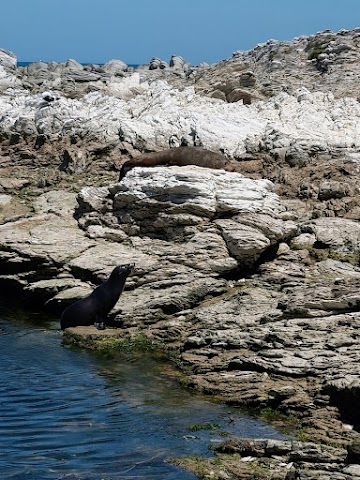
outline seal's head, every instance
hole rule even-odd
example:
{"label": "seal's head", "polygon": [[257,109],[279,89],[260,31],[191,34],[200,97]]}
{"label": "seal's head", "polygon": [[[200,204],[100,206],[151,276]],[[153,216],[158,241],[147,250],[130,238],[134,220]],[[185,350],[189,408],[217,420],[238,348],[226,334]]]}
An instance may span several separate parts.
{"label": "seal's head", "polygon": [[115,280],[125,275],[127,276],[134,270],[135,264],[136,263],[133,263],[129,264],[123,264],[118,266],[114,268],[110,276],[110,281]]}
{"label": "seal's head", "polygon": [[120,181],[124,178],[128,171],[132,169],[133,168],[133,164],[132,166],[131,161],[126,161],[122,166],[120,170],[119,181]]}

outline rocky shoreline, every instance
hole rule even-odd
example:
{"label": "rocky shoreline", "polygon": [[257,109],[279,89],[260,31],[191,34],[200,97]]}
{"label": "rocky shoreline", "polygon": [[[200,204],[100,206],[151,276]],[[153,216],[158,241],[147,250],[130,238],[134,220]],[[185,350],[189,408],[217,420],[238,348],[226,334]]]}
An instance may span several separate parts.
{"label": "rocky shoreline", "polygon": [[[169,64],[155,60],[135,70],[116,60],[101,67],[84,67],[72,60],[64,64],[38,64],[17,68],[15,56],[0,49],[0,282],[3,292],[20,292],[39,305],[59,313],[67,304],[89,293],[118,263],[137,263],[116,310],[119,328],[100,334],[95,328],[67,330],[63,339],[91,348],[107,347],[109,341],[145,338],[170,352],[191,388],[220,397],[229,404],[271,411],[295,420],[299,441],[268,444],[264,441],[235,439],[221,447],[215,460],[196,459],[186,465],[203,478],[360,479],[358,403],[359,399],[360,263],[360,109],[357,83],[360,51],[360,28],[351,31],[325,32],[287,42],[271,41],[214,65],[189,66],[181,57],[174,57]],[[131,157],[180,145],[199,146],[224,154],[235,167],[235,172],[189,167],[134,168],[119,182],[120,166]]]}

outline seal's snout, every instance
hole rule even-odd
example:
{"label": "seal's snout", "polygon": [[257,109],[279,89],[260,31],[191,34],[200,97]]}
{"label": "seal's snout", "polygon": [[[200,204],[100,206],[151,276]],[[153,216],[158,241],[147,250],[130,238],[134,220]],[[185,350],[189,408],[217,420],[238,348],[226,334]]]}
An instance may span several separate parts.
{"label": "seal's snout", "polygon": [[132,272],[135,266],[135,263],[129,263],[131,264],[127,264],[119,265],[118,268],[118,273],[119,275],[126,271],[130,273]]}

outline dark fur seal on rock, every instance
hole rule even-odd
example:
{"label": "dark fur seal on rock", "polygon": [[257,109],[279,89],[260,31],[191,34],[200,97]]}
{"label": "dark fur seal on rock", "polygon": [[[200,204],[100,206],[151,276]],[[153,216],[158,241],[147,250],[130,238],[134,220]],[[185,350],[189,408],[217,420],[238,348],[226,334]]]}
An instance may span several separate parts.
{"label": "dark fur seal on rock", "polygon": [[128,171],[137,166],[146,167],[159,166],[179,166],[194,165],[207,168],[222,169],[229,171],[234,171],[234,168],[226,157],[222,155],[200,147],[192,147],[183,146],[175,148],[171,148],[163,151],[150,153],[142,155],[139,157],[126,161],[122,166],[120,172],[119,181],[122,180]]}
{"label": "dark fur seal on rock", "polygon": [[133,270],[135,264],[124,264],[114,268],[109,278],[99,286],[87,297],[77,301],[65,309],[61,317],[60,324],[62,329],[70,327],[95,325],[98,329],[102,329],[106,327],[106,322],[108,314],[117,302],[124,288],[127,277]]}

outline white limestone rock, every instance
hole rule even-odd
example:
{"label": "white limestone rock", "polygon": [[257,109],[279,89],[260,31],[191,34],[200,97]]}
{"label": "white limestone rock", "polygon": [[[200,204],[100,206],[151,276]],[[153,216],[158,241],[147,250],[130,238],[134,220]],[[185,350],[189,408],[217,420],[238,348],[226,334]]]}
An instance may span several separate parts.
{"label": "white limestone rock", "polygon": [[114,208],[120,210],[126,207],[128,214],[132,209],[142,215],[154,218],[154,212],[176,214],[182,213],[211,218],[217,215],[244,213],[268,213],[275,217],[279,215],[286,210],[279,198],[273,191],[273,184],[266,180],[253,180],[236,173],[193,166],[181,167],[174,166],[170,167],[137,167],[128,172],[124,179],[115,188],[117,192],[114,197]]}
{"label": "white limestone rock", "polygon": [[319,218],[303,224],[301,228],[303,232],[314,235],[319,246],[319,248],[326,248],[335,250],[346,253],[360,253],[360,227],[359,223],[349,219],[332,217],[334,218]]}
{"label": "white limestone rock", "polygon": [[16,76],[11,70],[7,70],[4,66],[0,64],[0,93],[4,92],[9,89],[13,88],[17,88],[20,87],[21,83],[19,79]]}
{"label": "white limestone rock", "polygon": [[17,59],[15,55],[13,53],[0,48],[0,65],[6,69],[9,70],[13,70],[16,68],[17,64]]}
{"label": "white limestone rock", "polygon": [[127,64],[122,61],[118,59],[113,59],[109,61],[103,66],[103,69],[107,72],[111,73],[112,75],[119,76],[123,76],[123,74],[127,69],[128,68]]}
{"label": "white limestone rock", "polygon": [[189,138],[196,131],[196,138],[205,148],[223,152],[230,157],[239,157],[248,150],[270,152],[285,149],[284,154],[289,162],[298,162],[297,158],[306,159],[322,151],[330,156],[339,149],[345,149],[349,154],[354,154],[360,149],[360,105],[354,98],[336,99],[329,93],[311,93],[303,89],[291,95],[283,92],[266,101],[251,105],[244,105],[240,103],[227,104],[222,101],[197,95],[192,86],[177,90],[161,79],[150,83],[142,82],[138,71],[122,79],[114,77],[108,82],[107,95],[100,91],[88,93],[80,98],[67,98],[48,89],[49,93],[55,95],[56,101],[46,102],[41,94],[32,95],[23,90],[10,91],[7,96],[0,96],[0,131],[9,134],[17,123],[16,131],[23,136],[32,131],[60,139],[72,135],[89,141],[108,142],[125,142],[142,151],[148,151],[168,148],[171,139]]}
{"label": "white limestone rock", "polygon": [[252,266],[259,257],[261,253],[265,251],[270,245],[270,241],[259,229],[249,226],[243,225],[231,219],[225,219],[221,220],[217,220],[216,224],[220,226],[224,238],[230,253],[243,264],[247,266]]}
{"label": "white limestone rock", "polygon": [[189,267],[213,275],[230,271],[239,267],[252,267],[262,253],[269,247],[295,235],[298,227],[292,222],[281,220],[286,209],[279,198],[273,191],[273,184],[265,180],[253,180],[236,173],[193,166],[177,167],[159,167],[137,167],[130,170],[120,183],[110,186],[107,193],[104,187],[83,189],[78,196],[80,217],[79,224],[86,229],[92,238],[116,238],[115,233],[117,227],[120,231],[119,239],[121,243],[125,232],[133,245],[140,251],[152,254],[166,262]]}

